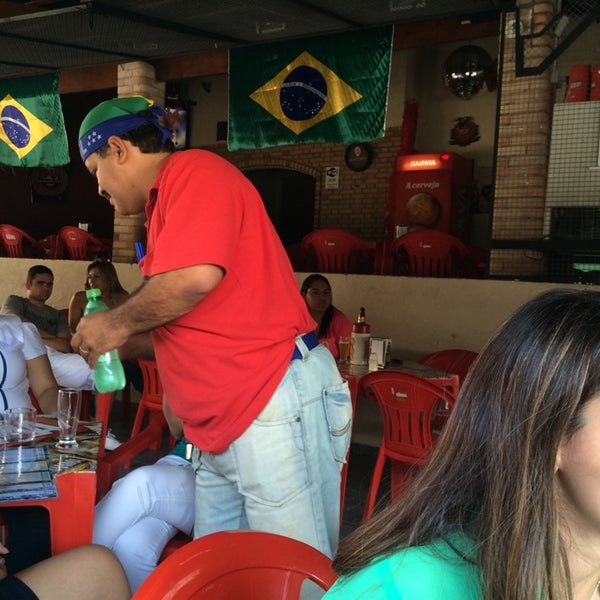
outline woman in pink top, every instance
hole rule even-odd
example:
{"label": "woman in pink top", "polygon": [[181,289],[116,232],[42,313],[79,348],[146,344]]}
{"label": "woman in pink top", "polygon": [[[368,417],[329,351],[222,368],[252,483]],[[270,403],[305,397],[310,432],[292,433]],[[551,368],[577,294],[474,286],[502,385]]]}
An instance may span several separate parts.
{"label": "woman in pink top", "polygon": [[343,312],[333,306],[331,287],[327,278],[319,274],[311,274],[302,282],[301,293],[307,305],[310,314],[317,323],[315,332],[320,343],[328,347],[336,360],[340,357],[337,342],[340,336],[350,336],[352,329],[352,324]]}

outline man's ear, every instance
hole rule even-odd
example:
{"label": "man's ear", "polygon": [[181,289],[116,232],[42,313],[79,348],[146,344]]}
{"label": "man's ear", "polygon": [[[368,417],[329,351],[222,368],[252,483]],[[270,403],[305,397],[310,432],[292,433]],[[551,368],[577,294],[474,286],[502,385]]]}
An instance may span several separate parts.
{"label": "man's ear", "polygon": [[118,136],[113,135],[108,138],[107,144],[109,148],[117,158],[117,162],[122,162],[127,156],[128,152],[128,148],[127,144],[123,139]]}

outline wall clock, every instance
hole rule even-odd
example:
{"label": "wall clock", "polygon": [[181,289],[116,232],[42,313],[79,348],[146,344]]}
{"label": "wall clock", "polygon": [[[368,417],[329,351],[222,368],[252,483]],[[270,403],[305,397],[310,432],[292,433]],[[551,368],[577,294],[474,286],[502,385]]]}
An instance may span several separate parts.
{"label": "wall clock", "polygon": [[346,148],[344,160],[348,168],[354,171],[365,171],[370,165],[373,159],[371,146],[367,143],[353,143]]}

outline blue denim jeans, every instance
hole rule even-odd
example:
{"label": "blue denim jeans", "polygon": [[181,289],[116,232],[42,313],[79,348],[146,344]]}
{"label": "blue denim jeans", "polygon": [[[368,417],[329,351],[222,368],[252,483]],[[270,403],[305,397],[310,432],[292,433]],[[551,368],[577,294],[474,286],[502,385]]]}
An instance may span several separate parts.
{"label": "blue denim jeans", "polygon": [[261,530],[299,539],[332,557],[337,547],[339,535],[340,473],[350,442],[352,414],[351,403],[347,382],[341,377],[331,353],[320,344],[310,352],[299,338],[297,344],[303,357],[292,361],[278,388],[268,404],[247,430],[221,454],[194,451],[193,466],[196,472],[196,503],[194,536],[198,537],[217,531],[236,529]]}

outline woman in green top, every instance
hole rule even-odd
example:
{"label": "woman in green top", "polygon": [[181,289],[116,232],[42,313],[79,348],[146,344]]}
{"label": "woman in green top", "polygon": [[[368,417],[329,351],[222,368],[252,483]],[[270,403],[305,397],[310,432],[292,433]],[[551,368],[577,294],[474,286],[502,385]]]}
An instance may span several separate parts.
{"label": "woman in green top", "polygon": [[489,341],[465,380],[458,402],[429,461],[403,496],[341,542],[333,567],[342,575],[326,596],[327,600],[358,598],[428,600],[592,600],[599,597],[600,563],[600,292],[552,290],[523,305]]}

